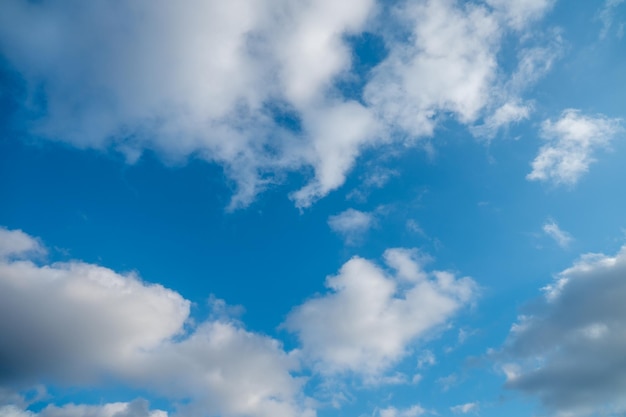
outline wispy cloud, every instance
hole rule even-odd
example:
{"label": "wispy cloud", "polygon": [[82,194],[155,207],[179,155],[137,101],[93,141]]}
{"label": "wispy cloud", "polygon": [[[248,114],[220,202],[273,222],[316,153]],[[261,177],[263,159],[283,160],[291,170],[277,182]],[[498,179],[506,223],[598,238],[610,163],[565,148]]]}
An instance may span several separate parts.
{"label": "wispy cloud", "polygon": [[476,402],[469,402],[471,403],[467,403],[458,405],[451,407],[450,408],[451,411],[456,414],[466,414],[470,412],[475,411],[478,409],[478,405],[480,405]]}
{"label": "wispy cloud", "polygon": [[328,220],[329,227],[336,233],[342,236],[347,244],[357,244],[364,236],[376,223],[376,218],[374,213],[361,211],[353,209],[348,209],[338,214],[330,216]]}
{"label": "wispy cloud", "polygon": [[563,248],[567,248],[573,240],[573,237],[568,232],[561,230],[557,223],[554,220],[550,219],[543,224],[542,229],[546,235],[553,239],[559,246]]}

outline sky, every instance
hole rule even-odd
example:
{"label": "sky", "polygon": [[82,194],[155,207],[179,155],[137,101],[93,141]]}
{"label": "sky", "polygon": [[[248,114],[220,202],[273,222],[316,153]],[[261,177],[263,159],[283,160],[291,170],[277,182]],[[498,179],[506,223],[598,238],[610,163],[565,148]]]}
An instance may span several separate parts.
{"label": "sky", "polygon": [[626,206],[626,140],[626,2],[622,0],[567,2],[563,0],[229,0],[135,0],[3,0],[0,4],[0,417],[416,417],[420,416],[613,417],[626,416]]}

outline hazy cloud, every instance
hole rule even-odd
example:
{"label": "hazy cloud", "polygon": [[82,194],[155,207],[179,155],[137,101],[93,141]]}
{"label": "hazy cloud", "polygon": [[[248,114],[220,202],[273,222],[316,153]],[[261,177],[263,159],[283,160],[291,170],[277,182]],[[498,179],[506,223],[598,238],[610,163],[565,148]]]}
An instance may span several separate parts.
{"label": "hazy cloud", "polygon": [[542,227],[542,229],[546,235],[553,239],[559,246],[566,249],[573,240],[573,238],[568,232],[561,230],[557,223],[554,220],[550,219],[546,221]]}

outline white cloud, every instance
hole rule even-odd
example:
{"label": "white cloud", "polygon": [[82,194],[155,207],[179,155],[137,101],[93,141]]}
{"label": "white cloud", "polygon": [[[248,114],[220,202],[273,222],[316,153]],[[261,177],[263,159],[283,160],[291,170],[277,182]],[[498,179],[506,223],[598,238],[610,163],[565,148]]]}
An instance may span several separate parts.
{"label": "white cloud", "polygon": [[390,126],[396,126],[413,137],[431,135],[435,127],[438,112],[451,112],[462,123],[473,122],[489,100],[489,90],[495,78],[497,65],[495,54],[497,50],[500,33],[500,27],[497,21],[486,8],[475,5],[458,6],[455,1],[435,1],[407,2],[398,13],[405,25],[411,28],[411,44],[400,42],[391,44],[389,56],[374,70],[372,79],[365,89],[365,99],[375,110],[383,122]]}
{"label": "white cloud", "polygon": [[509,101],[499,107],[490,115],[486,118],[484,123],[471,129],[472,133],[476,136],[483,137],[490,139],[494,138],[499,130],[504,127],[508,126],[513,123],[517,123],[528,118],[532,110],[532,106],[527,104],[523,104],[513,101]]}
{"label": "white cloud", "polygon": [[545,298],[534,303],[533,310],[514,325],[502,353],[502,360],[506,361],[507,387],[537,396],[546,407],[553,411],[571,415],[599,415],[603,412],[621,414],[626,411],[626,402],[623,395],[626,389],[626,371],[623,354],[626,350],[626,308],[623,301],[626,296],[626,246],[614,256],[599,254],[586,254],[571,267],[556,275],[554,283],[545,288]]}
{"label": "white cloud", "polygon": [[90,264],[75,262],[38,266],[29,261],[0,261],[0,334],[6,335],[0,339],[0,350],[3,363],[4,374],[18,380],[52,376],[73,381],[96,377],[99,373],[121,365],[137,351],[153,348],[166,339],[180,333],[189,313],[189,303],[178,294],[161,286],[141,282],[134,274],[120,275],[109,269]]}
{"label": "white cloud", "polygon": [[0,226],[0,259],[9,257],[35,255],[45,253],[45,249],[42,246],[39,241],[20,230],[9,230]]}
{"label": "white cloud", "polygon": [[0,407],[0,416],[5,417],[168,417],[168,413],[161,410],[150,410],[147,401],[139,399],[129,403],[122,402],[97,405],[84,405],[68,404],[61,407],[50,405],[37,413],[21,409],[15,406],[8,406]]}
{"label": "white cloud", "polygon": [[485,0],[491,6],[514,28],[518,30],[523,28],[531,22],[540,18],[550,9],[556,0]]}
{"label": "white cloud", "polygon": [[[165,0],[119,3],[112,7],[104,0],[86,3],[74,0],[58,3],[24,3],[18,0],[7,0],[0,5],[0,51],[23,76],[31,88],[45,94],[45,107],[33,129],[37,135],[71,143],[81,148],[114,148],[126,153],[130,160],[136,159],[144,149],[154,149],[167,160],[179,161],[192,155],[224,165],[226,172],[239,185],[232,207],[248,204],[257,192],[273,181],[272,174],[306,165],[315,167],[316,175],[310,187],[296,196],[298,205],[304,206],[341,184],[362,144],[368,141],[375,130],[368,120],[367,112],[354,102],[331,99],[334,80],[351,67],[351,53],[344,39],[346,35],[360,32],[374,6],[374,0],[351,0],[338,3],[326,0],[306,1],[284,0],[236,0],[232,2],[185,0],[173,4]],[[305,129],[300,139],[274,121],[273,109],[292,113],[301,120]],[[337,128],[337,118],[347,128]]]}
{"label": "white cloud", "polygon": [[[613,27],[616,13],[615,9],[624,3],[624,0],[606,0],[604,4],[597,14],[597,18],[602,22],[602,28],[600,32],[600,38],[605,39]],[[617,27],[616,34],[619,39],[623,36],[625,23],[623,21],[617,23],[618,29]]]}
{"label": "white cloud", "polygon": [[348,209],[338,214],[330,216],[328,220],[328,224],[333,231],[341,235],[348,244],[353,244],[363,236],[369,229],[375,225],[376,219],[373,213],[365,212],[353,209]]}
{"label": "white cloud", "polygon": [[378,375],[409,352],[418,339],[423,338],[445,323],[476,296],[476,286],[470,278],[457,278],[449,272],[435,271],[423,274],[421,265],[404,250],[392,249],[385,252],[385,259],[388,265],[396,269],[395,274],[387,273],[372,262],[358,257],[353,258],[343,265],[338,274],[327,278],[328,293],[309,300],[294,309],[287,318],[285,327],[298,334],[304,355],[314,363],[314,367],[324,374],[349,371],[368,377]]}
{"label": "white cloud", "polygon": [[573,238],[568,232],[561,230],[557,223],[553,220],[549,219],[551,220],[546,221],[542,227],[543,232],[554,240],[560,247],[564,248],[568,247],[573,240]]}
{"label": "white cloud", "polygon": [[[191,156],[220,164],[238,187],[229,208],[247,206],[261,190],[282,179],[285,172],[312,169],[314,175],[304,187],[290,194],[297,207],[306,207],[342,185],[364,149],[396,142],[411,144],[415,138],[432,134],[440,120],[450,114],[462,123],[472,124],[486,112],[494,112],[485,123],[491,130],[526,117],[528,106],[518,100],[517,91],[507,94],[506,74],[499,70],[497,58],[504,32],[522,29],[546,12],[552,2],[545,0],[507,2],[492,0],[488,4],[424,0],[402,3],[394,13],[375,13],[382,7],[373,0],[347,0],[339,3],[328,0],[235,0],[231,2],[184,0],[173,4],[167,0],[120,2],[111,7],[106,0],[50,2],[7,0],[0,3],[0,53],[22,76],[31,95],[25,106],[32,114],[31,132],[37,136],[66,142],[81,148],[114,149],[123,152],[132,163],[147,149],[155,150],[166,162],[180,162]],[[347,37],[381,26],[405,28],[410,36],[393,39],[385,33],[376,33],[386,38],[389,56],[369,74],[352,74],[352,54]],[[362,77],[366,84],[363,97],[349,100],[337,86],[339,81],[352,77]],[[295,121],[296,129],[277,120],[286,115]],[[390,17],[394,21],[368,26],[368,21]]]}
{"label": "white cloud", "polygon": [[[277,340],[242,329],[242,324],[224,317],[184,326],[189,320],[190,303],[177,293],[159,285],[142,282],[135,274],[120,274],[97,265],[75,262],[36,265],[29,260],[0,259],[0,381],[10,387],[41,382],[90,386],[102,376],[119,384],[146,390],[172,400],[182,400],[186,405],[178,410],[180,416],[194,416],[199,412],[228,417],[243,416],[266,417],[313,417],[315,412],[303,404],[307,401],[301,392],[303,381],[291,375],[300,367],[296,353],[286,353]],[[132,406],[120,403],[103,408],[80,406],[53,407],[43,411],[40,417],[75,415],[92,415],[98,417],[137,415],[122,410]],[[0,244],[8,254],[30,249],[19,236],[37,242],[27,235],[5,230],[0,236],[10,238]],[[162,417],[153,413],[149,417]]]}
{"label": "white cloud", "polygon": [[547,143],[539,149],[539,153],[532,163],[532,172],[527,175],[528,180],[550,181],[556,185],[567,185],[571,186],[577,183],[581,176],[587,172],[591,163],[595,162],[594,153],[601,148],[607,148],[614,136],[622,130],[619,119],[610,119],[603,115],[589,116],[581,114],[579,110],[566,109],[557,121],[546,120],[542,125],[540,135]]}
{"label": "white cloud", "polygon": [[471,403],[467,403],[458,405],[451,407],[450,408],[451,411],[456,414],[466,414],[472,411],[476,411],[478,407],[478,403],[476,402],[469,402]]}
{"label": "white cloud", "polygon": [[410,407],[405,409],[399,409],[391,406],[383,409],[378,410],[378,417],[417,417],[427,412],[419,405],[414,405]]}

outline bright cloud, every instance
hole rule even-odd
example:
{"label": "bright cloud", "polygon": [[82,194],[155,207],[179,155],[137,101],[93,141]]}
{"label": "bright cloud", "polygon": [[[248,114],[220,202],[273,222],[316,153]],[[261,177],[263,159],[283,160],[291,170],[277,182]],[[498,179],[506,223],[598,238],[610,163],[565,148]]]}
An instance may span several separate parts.
{"label": "bright cloud", "polygon": [[[144,283],[134,274],[122,275],[101,266],[79,262],[59,263],[40,266],[28,260],[1,259],[0,264],[0,364],[3,384],[30,384],[42,381],[89,385],[101,376],[113,377],[124,385],[144,388],[168,398],[192,400],[181,411],[182,415],[191,415],[198,410],[226,416],[288,417],[313,416],[314,412],[302,406],[301,381],[290,374],[300,366],[297,358],[283,351],[280,343],[274,339],[244,330],[239,323],[225,319],[202,322],[186,331],[183,326],[189,319],[190,303],[177,293],[159,285]],[[126,416],[145,416],[125,411],[126,404],[114,404],[106,407],[94,409],[84,406],[68,406],[58,409],[53,407],[43,411],[41,417],[63,415]],[[37,241],[22,232],[2,229],[2,246],[6,253],[14,254],[37,246]],[[162,417],[153,413],[149,417]]]}
{"label": "bright cloud", "polygon": [[566,109],[557,121],[547,120],[541,126],[541,136],[547,143],[539,149],[539,153],[532,163],[532,172],[527,175],[528,180],[549,181],[556,185],[575,185],[583,174],[587,172],[590,166],[595,160],[594,155],[598,149],[608,147],[611,141],[621,130],[620,119],[611,119],[601,115],[593,116],[582,115],[580,111],[573,109]]}
{"label": "bright cloud", "polygon": [[[491,129],[526,118],[528,107],[518,103],[517,92],[507,93],[497,56],[504,32],[520,30],[547,11],[551,2],[544,0],[510,2],[492,1],[485,4],[426,0],[402,3],[389,16],[410,33],[409,41],[387,37],[389,54],[370,74],[354,74],[348,38],[371,30],[381,8],[372,0],[327,1],[274,0],[226,2],[186,0],[172,4],[164,0],[114,4],[113,8],[105,1],[26,2],[9,0],[0,5],[0,50],[10,65],[23,77],[29,97],[30,130],[37,136],[66,142],[81,148],[114,149],[125,154],[129,161],[136,161],[146,149],[154,150],[167,162],[177,162],[192,157],[218,163],[238,186],[229,208],[247,206],[261,190],[280,180],[284,172],[312,167],[313,176],[304,187],[290,194],[297,207],[306,207],[342,185],[364,149],[396,142],[411,144],[416,138],[431,135],[444,114],[451,114],[462,123],[471,124],[494,108],[487,122]],[[347,97],[337,86],[343,80],[357,77],[365,82],[363,97]]]}
{"label": "bright cloud", "polygon": [[553,220],[549,219],[542,227],[542,229],[546,235],[553,239],[560,247],[565,248],[572,242],[573,238],[568,232],[561,230],[557,223]]}
{"label": "bright cloud", "polygon": [[338,274],[327,278],[328,293],[314,298],[295,308],[289,315],[285,324],[286,328],[296,333],[301,341],[304,354],[314,362],[320,371],[327,374],[349,371],[366,376],[379,374],[409,352],[416,341],[445,323],[476,297],[476,285],[470,278],[457,278],[449,272],[437,271],[424,273],[418,260],[411,256],[411,252],[403,249],[390,249],[385,254],[385,262],[396,271],[392,275],[370,261],[355,257],[343,265]]}
{"label": "bright cloud", "polygon": [[15,256],[24,256],[43,253],[46,251],[39,242],[22,231],[20,230],[9,230],[3,227],[0,227],[0,259]]}
{"label": "bright cloud", "polygon": [[623,359],[626,348],[626,325],[623,319],[626,315],[626,310],[623,301],[626,296],[626,246],[614,256],[595,254],[586,254],[570,268],[557,275],[555,283],[545,288],[546,296],[535,308],[537,312],[525,316],[513,327],[503,353],[511,362],[507,364],[508,374],[507,387],[535,395],[550,409],[573,415],[597,415],[599,410],[620,414],[626,410],[623,394],[626,389],[626,370]]}

